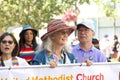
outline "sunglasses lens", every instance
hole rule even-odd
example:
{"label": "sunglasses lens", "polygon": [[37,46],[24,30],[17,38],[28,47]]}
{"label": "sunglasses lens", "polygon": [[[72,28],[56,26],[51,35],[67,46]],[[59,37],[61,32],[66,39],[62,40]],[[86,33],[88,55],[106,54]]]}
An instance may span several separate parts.
{"label": "sunglasses lens", "polygon": [[2,41],[3,44],[6,44],[8,42],[6,41]]}
{"label": "sunglasses lens", "polygon": [[12,44],[14,42],[12,41],[8,41],[9,44]]}
{"label": "sunglasses lens", "polygon": [[13,42],[14,41],[9,41],[3,40],[2,43],[5,44],[7,43],[12,44]]}

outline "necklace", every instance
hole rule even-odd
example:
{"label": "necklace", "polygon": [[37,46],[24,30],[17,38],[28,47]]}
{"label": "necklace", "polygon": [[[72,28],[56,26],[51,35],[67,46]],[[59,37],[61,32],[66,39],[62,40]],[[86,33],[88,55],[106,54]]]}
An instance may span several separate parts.
{"label": "necklace", "polygon": [[[16,57],[12,57],[12,65],[15,66],[19,66],[19,65],[18,61]],[[0,67],[5,66],[5,65],[1,56],[0,57]]]}

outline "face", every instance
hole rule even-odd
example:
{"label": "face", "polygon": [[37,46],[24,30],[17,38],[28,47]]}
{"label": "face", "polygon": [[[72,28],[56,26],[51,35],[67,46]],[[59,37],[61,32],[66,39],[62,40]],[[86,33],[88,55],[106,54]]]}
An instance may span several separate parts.
{"label": "face", "polygon": [[9,36],[7,36],[2,40],[0,44],[0,48],[4,55],[5,54],[10,54],[11,55],[13,50],[15,46],[14,42],[11,36],[7,35]]}
{"label": "face", "polygon": [[61,45],[65,45],[67,41],[68,37],[68,35],[69,31],[67,30],[61,30],[59,31],[54,33],[51,37],[52,41],[56,44]]}
{"label": "face", "polygon": [[92,42],[92,38],[94,37],[94,32],[90,29],[86,27],[82,26],[80,26],[82,27],[78,29],[78,38],[81,43],[84,42],[84,43],[91,42]]}
{"label": "face", "polygon": [[33,34],[32,30],[29,30],[25,31],[25,41],[28,42],[32,42],[33,38]]}

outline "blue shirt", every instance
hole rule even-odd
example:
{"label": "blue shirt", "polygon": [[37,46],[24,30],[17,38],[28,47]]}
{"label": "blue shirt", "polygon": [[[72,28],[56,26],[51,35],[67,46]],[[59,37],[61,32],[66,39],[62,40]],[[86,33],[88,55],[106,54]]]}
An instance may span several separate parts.
{"label": "blue shirt", "polygon": [[[48,52],[45,50],[41,50],[43,51],[38,52],[32,61],[32,65],[38,65],[43,64],[44,65],[48,64],[49,61],[54,58],[54,59],[58,57],[52,56],[54,55],[48,56]],[[60,65],[61,64],[63,64],[67,63],[67,60],[65,56],[68,56],[68,58],[70,61],[70,63],[74,63],[75,58],[73,54],[71,53],[69,53],[65,51],[63,51],[63,54],[67,54],[63,56],[65,57],[63,57],[64,59],[63,60],[59,60]],[[64,63],[64,61],[65,61],[65,62]]]}
{"label": "blue shirt", "polygon": [[72,52],[74,55],[77,61],[77,63],[80,63],[84,60],[89,60],[93,62],[107,62],[107,58],[105,57],[104,53],[103,53],[99,50],[93,46],[87,51],[85,51],[81,48],[79,44],[77,44],[77,45],[73,47]]}
{"label": "blue shirt", "polygon": [[[51,60],[55,60],[58,61],[59,64],[64,64],[64,60],[67,58],[64,56],[67,56],[67,53],[63,52],[62,51],[61,57],[62,55],[62,59],[60,59],[54,54],[49,55],[48,53],[45,55],[46,59],[46,64],[48,64]],[[68,58],[68,60],[69,60],[69,59]]]}

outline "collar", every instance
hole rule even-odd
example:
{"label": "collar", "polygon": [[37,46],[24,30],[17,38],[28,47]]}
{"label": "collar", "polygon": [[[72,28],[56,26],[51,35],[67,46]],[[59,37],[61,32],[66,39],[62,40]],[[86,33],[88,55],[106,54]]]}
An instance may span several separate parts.
{"label": "collar", "polygon": [[[84,52],[84,50],[78,43],[76,46],[77,51],[78,50],[83,50]],[[87,51],[93,51],[94,50],[94,46],[92,44],[92,47]]]}

